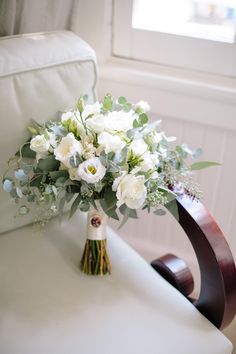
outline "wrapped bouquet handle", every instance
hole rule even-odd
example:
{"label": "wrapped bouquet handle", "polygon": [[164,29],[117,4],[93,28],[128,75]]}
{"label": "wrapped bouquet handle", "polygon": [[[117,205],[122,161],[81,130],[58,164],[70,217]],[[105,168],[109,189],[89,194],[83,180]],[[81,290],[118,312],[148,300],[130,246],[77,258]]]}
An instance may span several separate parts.
{"label": "wrapped bouquet handle", "polygon": [[93,209],[88,212],[87,225],[87,238],[83,254],[81,261],[81,269],[84,273],[94,275],[104,275],[111,272],[111,265],[107,249],[107,242],[106,233],[107,221],[108,217],[99,206],[97,209]]}

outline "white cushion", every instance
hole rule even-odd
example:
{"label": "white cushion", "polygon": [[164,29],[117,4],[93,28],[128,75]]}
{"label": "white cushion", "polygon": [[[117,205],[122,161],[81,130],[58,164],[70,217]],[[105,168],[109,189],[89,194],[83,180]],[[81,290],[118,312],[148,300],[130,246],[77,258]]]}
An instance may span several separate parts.
{"label": "white cushion", "polygon": [[232,344],[176,290],[163,279],[133,250],[109,228],[108,245],[113,267],[112,276],[97,277],[82,274],[78,267],[85,241],[85,215],[77,214],[72,220],[61,225],[55,220],[51,221],[44,233],[36,232],[32,226],[25,227],[19,230],[0,236],[0,354],[9,354],[112,354],[231,354]]}
{"label": "white cushion", "polygon": [[[88,94],[91,102],[95,99],[96,69],[96,57],[94,51],[81,39],[73,33],[68,31],[55,32],[7,37],[0,38],[0,97],[1,101],[0,110],[1,123],[0,136],[0,176],[6,169],[8,160],[29,137],[26,130],[31,118],[39,122],[55,119],[60,111],[72,108],[80,95]],[[35,217],[30,215],[26,218],[12,218],[17,212],[17,207],[10,200],[9,195],[0,189],[0,233],[30,222]]]}

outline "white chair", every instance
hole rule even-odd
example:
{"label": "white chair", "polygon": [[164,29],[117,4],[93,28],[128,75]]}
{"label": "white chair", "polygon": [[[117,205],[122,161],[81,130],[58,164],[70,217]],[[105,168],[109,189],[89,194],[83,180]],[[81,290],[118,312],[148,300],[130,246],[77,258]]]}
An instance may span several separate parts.
{"label": "white chair", "polygon": [[[231,354],[233,344],[178,291],[165,280],[142,258],[110,229],[108,233],[108,245],[113,267],[112,276],[92,277],[82,274],[78,267],[86,237],[85,232],[86,215],[79,213],[70,220],[61,224],[55,219],[47,225],[44,232],[36,232],[34,227],[28,224],[33,221],[33,216],[27,218],[13,217],[17,208],[5,192],[1,190],[0,224],[0,354],[145,354]],[[3,174],[8,159],[27,138],[26,128],[32,118],[40,122],[55,118],[58,111],[70,108],[81,94],[88,94],[92,102],[95,98],[96,72],[95,52],[83,41],[72,32],[54,32],[21,36],[6,37],[0,40],[0,91],[1,107],[0,152],[1,174]]]}

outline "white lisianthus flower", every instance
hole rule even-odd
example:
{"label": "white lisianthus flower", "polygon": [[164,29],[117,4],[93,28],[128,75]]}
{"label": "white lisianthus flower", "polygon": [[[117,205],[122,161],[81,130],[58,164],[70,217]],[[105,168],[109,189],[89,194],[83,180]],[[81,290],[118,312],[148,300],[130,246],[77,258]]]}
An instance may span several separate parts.
{"label": "white lisianthus flower", "polygon": [[121,111],[117,111],[109,112],[107,116],[106,117],[106,122],[105,127],[106,125],[106,130],[111,131],[126,131],[133,128],[133,122],[136,116],[133,110],[132,110],[128,112]]}
{"label": "white lisianthus flower", "polygon": [[143,112],[144,113],[148,112],[149,110],[150,112],[150,105],[145,101],[142,100],[138,102],[135,106],[135,108]]}
{"label": "white lisianthus flower", "polygon": [[87,160],[81,163],[78,168],[78,174],[79,178],[91,184],[97,183],[99,181],[104,177],[106,173],[106,169],[102,164],[99,158],[98,157],[94,157],[92,158]]}
{"label": "white lisianthus flower", "polygon": [[152,154],[148,152],[147,151],[142,157],[143,160],[140,165],[141,171],[146,172],[150,170],[156,169],[155,168],[156,166],[159,162],[158,156],[156,154]]}
{"label": "white lisianthus flower", "polygon": [[61,141],[55,149],[54,152],[55,158],[64,164],[67,168],[71,168],[70,162],[70,158],[78,153],[81,156],[83,152],[83,148],[81,143],[74,137],[73,133],[69,133],[69,134],[61,139]]}
{"label": "white lisianthus flower", "polygon": [[89,116],[92,115],[101,113],[100,112],[101,106],[99,102],[95,102],[94,104],[89,105],[89,104],[85,106],[83,111],[82,114],[82,118],[85,119]]}
{"label": "white lisianthus flower", "polygon": [[106,117],[104,115],[100,114],[99,115],[95,115],[92,117],[86,120],[86,124],[88,128],[92,130],[96,133],[100,133],[105,130],[106,126]]}
{"label": "white lisianthus flower", "polygon": [[129,151],[132,151],[133,155],[138,156],[140,156],[144,154],[148,151],[148,146],[142,138],[138,139],[136,139],[132,141],[129,147]]}
{"label": "white lisianthus flower", "polygon": [[129,208],[133,209],[137,209],[142,207],[145,201],[147,194],[147,190],[145,184],[145,180],[144,176],[136,176],[132,174],[127,174],[118,181],[119,183],[115,180],[113,184],[113,189],[114,191],[116,187],[117,188],[116,192],[117,200],[118,198],[117,206],[121,206],[124,202]]}
{"label": "white lisianthus flower", "polygon": [[122,150],[126,144],[118,135],[113,135],[107,132],[103,132],[98,135],[98,144],[104,147],[105,153],[107,154],[110,152],[114,152]]}

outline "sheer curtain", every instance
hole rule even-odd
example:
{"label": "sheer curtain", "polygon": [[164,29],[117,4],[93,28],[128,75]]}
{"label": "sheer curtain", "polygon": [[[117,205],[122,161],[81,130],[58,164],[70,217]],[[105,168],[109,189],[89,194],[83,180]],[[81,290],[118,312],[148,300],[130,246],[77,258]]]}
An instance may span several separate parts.
{"label": "sheer curtain", "polygon": [[77,11],[79,0],[0,0],[0,35],[3,36],[17,34],[56,30],[71,29],[73,26],[73,22],[76,22]]}

